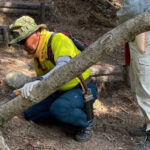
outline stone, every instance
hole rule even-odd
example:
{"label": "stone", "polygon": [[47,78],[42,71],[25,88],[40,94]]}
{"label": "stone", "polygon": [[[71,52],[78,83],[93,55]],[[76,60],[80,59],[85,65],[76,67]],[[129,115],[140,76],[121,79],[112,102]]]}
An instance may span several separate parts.
{"label": "stone", "polygon": [[31,81],[31,77],[27,75],[22,72],[16,71],[11,71],[7,73],[5,77],[4,82],[10,87],[14,89],[16,89],[20,88],[26,83]]}

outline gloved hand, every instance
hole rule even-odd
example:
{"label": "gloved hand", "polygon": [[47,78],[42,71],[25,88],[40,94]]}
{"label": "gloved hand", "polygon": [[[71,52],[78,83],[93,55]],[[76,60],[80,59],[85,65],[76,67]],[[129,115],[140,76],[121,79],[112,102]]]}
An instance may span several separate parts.
{"label": "gloved hand", "polygon": [[19,90],[21,93],[22,97],[27,98],[30,96],[30,92],[31,92],[34,86],[40,82],[39,80],[35,80],[35,81],[27,83],[20,89]]}

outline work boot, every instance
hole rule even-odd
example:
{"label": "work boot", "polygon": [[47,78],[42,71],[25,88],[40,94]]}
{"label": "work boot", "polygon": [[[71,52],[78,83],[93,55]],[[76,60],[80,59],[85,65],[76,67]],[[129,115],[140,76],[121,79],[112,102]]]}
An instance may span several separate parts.
{"label": "work boot", "polygon": [[142,141],[140,142],[142,143],[137,143],[134,147],[129,149],[130,150],[150,150],[150,131],[148,131],[146,136],[144,136]]}
{"label": "work boot", "polygon": [[134,128],[130,130],[129,129],[129,134],[132,136],[146,136],[146,125],[145,123],[142,127]]}
{"label": "work boot", "polygon": [[96,118],[94,117],[93,119],[89,121],[89,126],[84,128],[82,128],[82,130],[76,134],[75,139],[80,142],[84,142],[89,140],[92,136],[93,130],[96,125]]}

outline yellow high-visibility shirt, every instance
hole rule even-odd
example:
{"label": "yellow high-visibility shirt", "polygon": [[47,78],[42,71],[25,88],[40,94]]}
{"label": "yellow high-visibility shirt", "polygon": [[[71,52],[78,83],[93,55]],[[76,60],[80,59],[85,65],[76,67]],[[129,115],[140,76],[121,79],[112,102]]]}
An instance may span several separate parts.
{"label": "yellow high-visibility shirt", "polygon": [[[80,53],[80,52],[74,44],[71,39],[62,33],[57,33],[53,38],[51,42],[51,47],[54,58],[55,63],[56,61],[59,57],[66,56],[70,56],[68,57],[73,58]],[[48,71],[42,71],[38,66],[38,64],[35,60],[35,71],[36,71],[38,75],[43,75],[47,73],[49,71],[55,67],[55,66],[50,60],[46,59],[45,61],[39,63],[41,64],[43,68],[44,68]],[[80,80],[78,78],[74,78],[61,87],[60,86],[60,90],[67,90],[71,89],[77,85],[79,84]],[[90,76],[90,69],[88,69],[83,73],[82,74],[83,78],[86,79]],[[48,39],[45,45],[45,46],[47,52],[47,49]],[[47,58],[49,57],[47,56],[46,56]]]}

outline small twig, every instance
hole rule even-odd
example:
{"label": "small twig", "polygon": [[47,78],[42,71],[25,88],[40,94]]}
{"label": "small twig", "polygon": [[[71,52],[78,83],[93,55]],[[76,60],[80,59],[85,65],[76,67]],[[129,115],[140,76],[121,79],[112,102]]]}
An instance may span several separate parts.
{"label": "small twig", "polygon": [[112,3],[107,0],[104,0],[109,4],[115,9],[117,8],[112,4]]}
{"label": "small twig", "polygon": [[124,112],[128,114],[129,114],[127,111],[122,108],[119,107],[119,109],[120,109]]}

